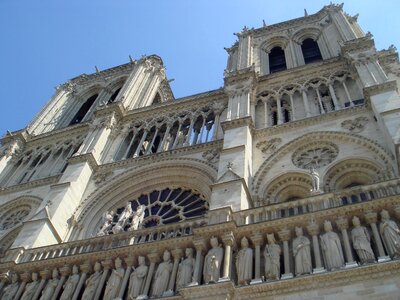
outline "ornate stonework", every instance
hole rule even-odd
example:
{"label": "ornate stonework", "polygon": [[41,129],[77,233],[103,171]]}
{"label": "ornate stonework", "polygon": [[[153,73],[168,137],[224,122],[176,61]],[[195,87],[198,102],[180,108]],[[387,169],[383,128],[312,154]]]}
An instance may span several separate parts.
{"label": "ornate stonework", "polygon": [[397,299],[399,294],[400,192],[398,138],[400,104],[397,84],[399,64],[395,47],[377,52],[371,33],[364,34],[357,22],[357,17],[346,14],[341,5],[329,4],[313,15],[305,11],[304,17],[256,29],[244,27],[233,46],[227,50],[228,61],[224,76],[224,87],[175,100],[161,57],[147,55],[117,67],[78,76],[59,86],[54,96],[27,127],[17,132],[7,132],[0,143],[0,299],[7,299],[156,299],[287,299],[358,298]]}

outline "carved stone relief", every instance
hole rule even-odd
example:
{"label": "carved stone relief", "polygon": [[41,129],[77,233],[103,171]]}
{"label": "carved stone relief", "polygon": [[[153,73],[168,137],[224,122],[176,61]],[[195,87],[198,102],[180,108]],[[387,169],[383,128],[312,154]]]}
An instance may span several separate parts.
{"label": "carved stone relief", "polygon": [[368,118],[366,117],[357,117],[356,119],[350,120],[346,120],[341,123],[341,127],[348,130],[349,132],[358,133],[364,130],[365,126],[368,122]]}

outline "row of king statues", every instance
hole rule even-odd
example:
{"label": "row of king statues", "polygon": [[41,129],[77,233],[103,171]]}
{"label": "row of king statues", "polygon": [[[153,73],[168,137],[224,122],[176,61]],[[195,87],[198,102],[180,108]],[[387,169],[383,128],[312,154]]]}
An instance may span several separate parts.
{"label": "row of king statues", "polygon": [[[170,296],[182,288],[202,283],[209,284],[216,283],[221,280],[221,267],[229,255],[224,254],[227,250],[220,245],[217,237],[211,237],[209,249],[205,255],[202,267],[198,255],[194,256],[194,250],[186,247],[184,255],[175,255],[171,261],[171,252],[166,249],[163,253],[162,260],[157,267],[154,259],[148,266],[145,256],[138,256],[136,267],[132,266],[133,262],[124,267],[121,259],[117,257],[114,261],[114,267],[109,273],[109,268],[102,268],[101,263],[95,262],[92,274],[80,273],[78,266],[74,265],[68,278],[59,274],[60,269],[54,268],[51,276],[42,286],[37,272],[32,273],[30,282],[21,283],[16,273],[10,274],[11,282],[2,289],[1,300],[13,300],[17,294],[20,300],[38,299],[43,300],[60,300],[79,299],[99,299],[101,293],[104,300],[123,299],[142,299],[140,298]],[[319,241],[324,263],[323,269],[329,271],[337,270],[345,266],[345,261],[342,244],[345,243],[345,236],[340,237],[334,230],[330,221],[324,221],[324,233],[319,234],[319,239],[314,235],[312,241],[304,235],[302,227],[295,227],[295,236],[292,242],[291,254],[293,258],[293,268],[295,277],[313,273],[312,250],[316,250],[314,242]],[[238,285],[250,285],[255,278],[254,268],[259,268],[256,264],[257,260],[247,237],[242,237],[239,248],[235,255],[233,267],[235,273],[229,275],[229,279],[236,279]],[[263,251],[264,275],[265,281],[281,280],[281,267],[282,255],[288,254],[288,247],[277,242],[274,234],[270,233]],[[369,230],[362,225],[358,217],[354,216],[352,220],[353,226],[350,232],[351,245],[361,264],[375,263],[379,255],[375,254],[372,246]],[[381,215],[381,221],[379,225],[379,233],[388,254],[392,259],[400,258],[400,231],[396,222],[391,219],[387,210],[382,210]],[[313,253],[314,258],[318,253]]]}

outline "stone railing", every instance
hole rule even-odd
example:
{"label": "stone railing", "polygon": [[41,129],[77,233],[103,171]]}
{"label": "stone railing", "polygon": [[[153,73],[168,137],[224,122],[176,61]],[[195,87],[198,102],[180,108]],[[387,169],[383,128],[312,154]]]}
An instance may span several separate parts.
{"label": "stone railing", "polygon": [[[94,238],[27,250],[13,249],[7,259],[0,264],[1,285],[12,288],[12,276],[17,287],[15,299],[34,288],[35,297],[30,299],[38,299],[41,293],[51,293],[53,300],[72,289],[68,299],[78,299],[91,288],[86,283],[96,279],[96,290],[90,299],[103,299],[105,294],[111,293],[113,299],[118,297],[124,299],[134,298],[138,295],[156,298],[176,295],[176,299],[200,299],[200,294],[216,288],[232,290],[236,293],[247,286],[255,286],[257,290],[266,289],[272,284],[275,290],[284,291],[290,278],[296,278],[296,282],[335,282],[336,271],[347,272],[354,278],[358,274],[377,274],[381,272],[399,272],[399,262],[394,260],[399,253],[387,243],[389,238],[400,242],[400,234],[397,238],[385,231],[398,226],[400,218],[400,200],[397,187],[399,181],[393,180],[378,184],[348,189],[341,192],[315,196],[305,200],[303,204],[316,210],[309,214],[301,214],[288,218],[281,218],[244,224],[234,222],[238,215],[242,218],[250,219],[250,214],[225,213],[231,209],[218,209],[219,224],[205,225],[205,219],[195,219],[179,223]],[[351,241],[355,234],[366,241],[365,252],[369,253],[368,257],[361,256]],[[332,199],[343,200],[344,196],[352,200],[352,205],[342,202],[333,202],[336,206],[327,207]],[[341,250],[336,252],[325,245],[334,239]],[[143,282],[135,288],[139,269],[144,272]],[[63,289],[66,280],[70,280],[69,289]],[[363,202],[363,193],[372,196]],[[279,268],[269,269],[270,264],[277,264]],[[210,211],[208,218],[212,217],[214,211]],[[302,249],[298,256],[295,251]],[[335,260],[327,260],[331,255]],[[207,283],[219,283],[214,286]],[[51,291],[51,286],[58,287]],[[73,276],[79,277],[75,282]],[[276,255],[270,255],[274,250]],[[277,258],[275,262],[268,261]]]}
{"label": "stone railing", "polygon": [[28,249],[13,249],[8,251],[1,262],[13,261],[16,263],[24,263],[70,256],[113,249],[126,246],[164,240],[184,236],[189,236],[193,234],[193,229],[206,224],[205,218],[197,218],[195,219],[168,225],[154,227],[116,234],[69,242],[54,245]]}
{"label": "stone railing", "polygon": [[[369,185],[359,186],[336,192],[321,194],[302,199],[271,205],[245,210],[233,213],[231,217],[238,225],[243,225],[266,221],[274,220],[280,218],[287,217],[329,209],[346,205],[368,201],[389,196],[400,195],[400,179],[395,179],[389,181],[381,182]],[[212,223],[219,223],[218,221]]]}

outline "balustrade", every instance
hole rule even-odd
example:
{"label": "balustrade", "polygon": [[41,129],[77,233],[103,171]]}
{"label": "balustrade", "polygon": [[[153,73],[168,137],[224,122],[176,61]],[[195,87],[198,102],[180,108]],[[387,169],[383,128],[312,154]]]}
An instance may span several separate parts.
{"label": "balustrade", "polygon": [[[357,238],[370,245],[376,245],[372,249],[375,261],[367,264],[376,264],[400,257],[400,249],[392,249],[389,257],[382,241],[400,243],[400,234],[387,234],[386,229],[396,232],[397,222],[382,209],[380,222],[378,214],[381,208],[376,211],[363,211],[355,208],[342,215],[328,214],[313,214],[309,224],[296,223],[278,224],[251,229],[253,225],[232,227],[226,230],[199,227],[201,220],[178,224],[163,226],[95,238],[53,246],[26,250],[15,266],[23,267],[25,263],[50,259],[61,275],[54,290],[53,299],[64,293],[63,288],[70,282],[74,300],[93,287],[87,283],[95,279],[97,288],[93,290],[92,299],[102,299],[105,285],[109,289],[117,289],[109,292],[123,299],[127,297],[128,291],[143,298],[153,295],[153,288],[165,297],[179,293],[180,288],[217,282],[234,281],[236,285],[263,284],[265,277],[267,285],[269,281],[285,280],[305,274],[315,274],[350,268],[355,268],[366,263],[363,258],[355,255],[359,249],[354,241],[355,228],[359,228]],[[37,282],[34,297],[39,298],[51,281],[49,268],[40,269],[40,264],[31,268],[40,274],[41,280],[26,270],[19,274],[21,279],[18,292],[21,296],[34,278]],[[74,261],[81,261],[71,274],[71,265],[66,265],[62,257],[77,254],[83,255],[97,249],[96,245],[101,245],[104,255],[75,257]],[[164,243],[163,239],[179,236],[178,233],[189,238],[174,240],[174,244]],[[384,185],[386,191],[399,192],[394,188],[396,181]],[[390,205],[386,204],[385,208],[396,213],[400,210],[398,204]],[[154,236],[154,243],[144,243],[143,236]],[[184,253],[189,259],[189,266],[182,266]],[[373,234],[374,244],[369,239],[368,230]],[[137,268],[143,269],[143,276],[139,278]],[[261,265],[269,264],[264,275]],[[75,274],[79,280],[68,280]],[[110,275],[118,272],[123,275],[119,277]],[[165,276],[164,281],[156,280],[160,276]],[[353,221],[353,226],[348,224],[353,214]],[[188,276],[189,280],[182,281],[182,276]],[[121,248],[125,251],[116,252],[116,247]],[[307,228],[307,234],[303,235],[303,228]],[[96,267],[92,271],[92,266],[97,260]],[[362,225],[354,220],[362,220]],[[352,244],[348,232],[351,231]],[[177,282],[185,282],[184,287]],[[114,279],[113,285],[107,283]],[[371,187],[362,187],[368,191]],[[234,274],[240,269],[241,274]],[[380,188],[378,183],[374,188]],[[281,267],[284,273],[280,275]],[[189,247],[190,251],[183,251]],[[193,257],[193,248],[196,252]],[[338,227],[333,228],[332,223]],[[212,233],[213,237],[208,241]]]}

